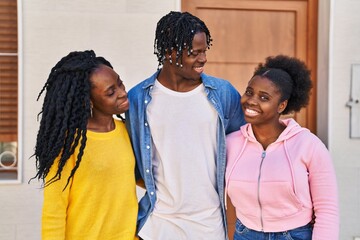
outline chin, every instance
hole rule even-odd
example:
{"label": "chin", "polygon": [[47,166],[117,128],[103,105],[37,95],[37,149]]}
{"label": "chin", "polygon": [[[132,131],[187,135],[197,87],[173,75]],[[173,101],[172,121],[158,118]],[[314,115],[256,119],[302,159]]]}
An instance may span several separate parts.
{"label": "chin", "polygon": [[246,117],[246,115],[244,118],[247,123],[251,123],[252,124],[256,123],[256,119],[250,117]]}

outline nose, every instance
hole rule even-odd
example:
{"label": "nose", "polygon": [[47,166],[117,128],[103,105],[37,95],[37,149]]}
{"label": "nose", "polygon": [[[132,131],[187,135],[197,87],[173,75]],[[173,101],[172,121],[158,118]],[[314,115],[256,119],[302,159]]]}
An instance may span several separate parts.
{"label": "nose", "polygon": [[250,96],[246,96],[246,101],[245,102],[249,105],[258,105],[258,103],[256,99],[254,98],[256,97]]}
{"label": "nose", "polygon": [[121,88],[119,88],[119,91],[118,98],[126,98],[127,96],[127,91],[125,89]]}
{"label": "nose", "polygon": [[208,62],[207,61],[206,52],[203,52],[199,53],[198,57],[198,61],[204,63]]}

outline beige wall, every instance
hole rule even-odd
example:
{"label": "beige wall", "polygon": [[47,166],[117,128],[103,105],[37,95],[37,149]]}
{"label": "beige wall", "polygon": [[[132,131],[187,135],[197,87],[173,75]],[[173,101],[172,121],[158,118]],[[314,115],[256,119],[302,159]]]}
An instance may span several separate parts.
{"label": "beige wall", "polygon": [[360,236],[360,139],[349,139],[349,119],[350,115],[349,108],[345,106],[350,97],[351,69],[351,64],[355,63],[360,64],[360,1],[354,0],[332,0],[330,19],[330,50],[329,59],[330,61],[329,70],[329,147],[335,162],[339,185],[341,224],[341,240],[352,240],[354,236]]}
{"label": "beige wall", "polygon": [[21,184],[14,184],[0,185],[0,200],[1,204],[0,217],[0,240],[40,240],[40,229],[42,197],[42,191],[38,182],[34,181],[28,184],[28,180],[35,175],[35,163],[33,158],[29,159],[33,152],[38,126],[36,115],[40,111],[42,101],[36,102],[37,95],[45,82],[50,70],[60,59],[71,51],[78,50],[93,49],[99,55],[106,57],[111,63],[124,81],[128,89],[154,72],[157,67],[156,57],[153,53],[153,43],[156,24],[160,17],[171,10],[180,10],[180,1],[176,0],[55,0],[48,1],[40,0],[22,0],[22,21],[23,49],[23,62],[22,66],[23,72],[23,145],[22,158],[23,164]]}

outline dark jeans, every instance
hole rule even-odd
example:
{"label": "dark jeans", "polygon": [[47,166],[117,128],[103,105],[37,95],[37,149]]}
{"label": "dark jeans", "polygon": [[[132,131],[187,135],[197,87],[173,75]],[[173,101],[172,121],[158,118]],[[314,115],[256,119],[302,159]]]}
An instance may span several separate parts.
{"label": "dark jeans", "polygon": [[237,219],[236,224],[234,238],[234,240],[311,240],[312,238],[313,224],[310,223],[304,226],[300,227],[290,230],[282,232],[261,232],[250,229],[245,226]]}

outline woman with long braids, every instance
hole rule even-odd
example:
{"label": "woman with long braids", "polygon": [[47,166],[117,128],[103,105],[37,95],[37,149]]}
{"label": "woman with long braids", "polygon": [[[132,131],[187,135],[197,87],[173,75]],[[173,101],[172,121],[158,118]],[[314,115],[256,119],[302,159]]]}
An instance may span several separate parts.
{"label": "woman with long braids", "polygon": [[42,109],[40,127],[38,132],[34,155],[36,159],[37,173],[35,177],[44,182],[44,198],[42,218],[42,240],[84,240],[129,240],[137,239],[135,235],[137,212],[137,202],[134,171],[135,161],[127,131],[123,119],[114,118],[114,115],[119,115],[128,110],[129,104],[124,84],[109,62],[102,57],[97,57],[93,50],[70,53],[59,61],[52,69],[45,85],[39,94],[38,98],[46,91]]}
{"label": "woman with long braids", "polygon": [[296,58],[282,55],[268,57],[264,63],[259,64],[249,82],[241,101],[242,107],[247,123],[237,131],[227,136],[227,151],[226,190],[236,210],[237,219],[234,240],[262,239],[273,240],[338,240],[339,228],[339,220],[337,186],[335,172],[330,154],[326,147],[321,140],[307,129],[302,127],[293,118],[279,118],[283,115],[299,111],[308,104],[312,84],[310,76],[310,72],[304,62]]}

